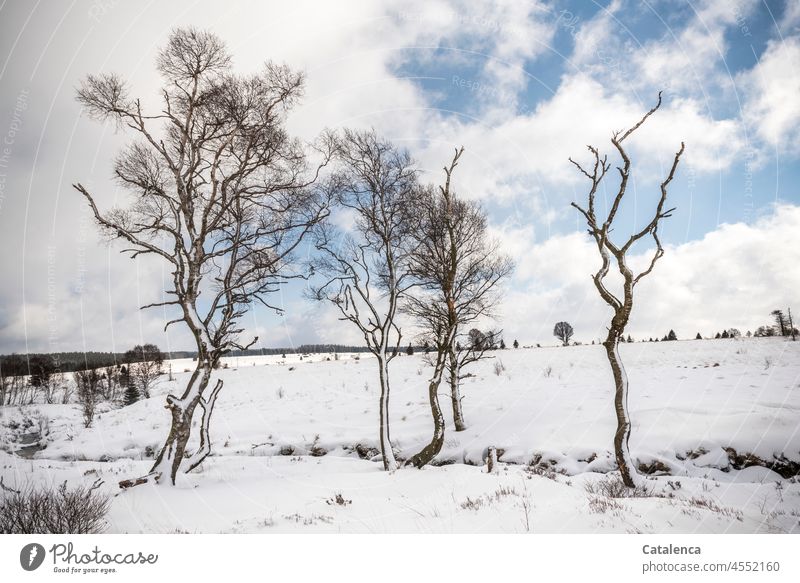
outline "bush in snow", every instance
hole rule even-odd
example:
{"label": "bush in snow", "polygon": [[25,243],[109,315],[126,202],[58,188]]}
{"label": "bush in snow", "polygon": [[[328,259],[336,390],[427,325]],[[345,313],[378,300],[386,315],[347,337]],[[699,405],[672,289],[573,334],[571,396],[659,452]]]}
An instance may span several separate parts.
{"label": "bush in snow", "polygon": [[501,375],[506,369],[505,365],[500,360],[496,360],[493,369],[496,376],[501,376]]}
{"label": "bush in snow", "polygon": [[588,481],[584,486],[585,491],[590,494],[604,496],[608,498],[625,498],[648,497],[653,495],[652,489],[645,484],[638,484],[635,488],[627,487],[620,475],[614,474],[610,474],[597,481]]}
{"label": "bush in snow", "polygon": [[56,487],[38,487],[28,484],[18,490],[6,486],[0,482],[2,489],[0,501],[0,532],[7,534],[89,534],[102,532],[106,526],[105,517],[109,509],[109,495],[98,492],[103,481],[97,480],[91,487],[81,486],[69,489],[66,481]]}
{"label": "bush in snow", "polygon": [[87,370],[85,371],[77,371],[73,374],[77,390],[77,397],[82,409],[85,427],[89,427],[93,421],[96,405],[99,400],[99,385],[101,380],[101,376],[97,370]]}

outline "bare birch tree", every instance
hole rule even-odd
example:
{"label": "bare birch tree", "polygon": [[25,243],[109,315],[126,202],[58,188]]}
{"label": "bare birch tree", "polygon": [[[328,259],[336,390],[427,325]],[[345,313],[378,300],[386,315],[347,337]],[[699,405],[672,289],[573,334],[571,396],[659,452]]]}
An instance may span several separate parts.
{"label": "bare birch tree", "polygon": [[[192,334],[198,355],[196,366],[181,396],[169,394],[165,403],[172,416],[169,433],[146,477],[120,482],[122,488],[151,480],[174,483],[178,472],[196,468],[211,451],[209,423],[223,380],[210,385],[214,365],[228,350],[248,348],[256,341],[240,342],[240,318],[254,302],[276,310],[269,302],[270,295],[291,276],[292,252],[326,211],[325,199],[314,185],[329,155],[321,150],[319,164],[311,164],[302,145],[284,131],[285,114],[303,94],[303,74],[269,62],[257,74],[245,76],[232,73],[231,59],[223,42],[215,35],[189,28],[174,30],[156,60],[163,81],[160,110],[146,113],[140,100],[131,98],[121,79],[114,74],[89,75],[78,90],[78,100],[93,118],[113,121],[139,138],[117,157],[114,172],[117,181],[131,193],[134,202],[127,208],[101,211],[94,196],[81,184],[73,185],[86,199],[98,224],[113,239],[123,239],[132,258],[148,254],[168,263],[173,273],[166,300],[142,307],[168,306],[177,317],[166,325],[183,322]],[[202,410],[198,443],[191,447],[192,420],[198,405]]]}
{"label": "bare birch tree", "polygon": [[[434,368],[428,383],[428,394],[434,425],[431,441],[408,461],[420,468],[430,462],[441,450],[444,440],[445,425],[438,392],[449,359],[456,359],[456,338],[459,330],[482,318],[490,317],[498,299],[498,284],[512,269],[511,261],[497,252],[497,244],[487,239],[487,222],[485,213],[476,203],[458,198],[451,184],[452,174],[463,152],[463,148],[457,150],[449,166],[444,168],[445,182],[437,189],[429,188],[422,191],[422,196],[414,208],[417,215],[409,263],[410,271],[417,284],[415,294],[407,296],[405,308],[417,321],[423,330],[424,339],[434,350],[427,357]],[[454,413],[460,406],[460,397],[454,403]]]}
{"label": "bare birch tree", "polygon": [[[467,333],[458,330],[456,334],[456,341],[454,349],[450,351],[447,363],[447,370],[450,387],[450,396],[453,412],[454,429],[458,432],[466,430],[467,426],[463,410],[463,397],[461,393],[461,381],[472,376],[466,369],[471,365],[485,359],[491,358],[490,352],[495,350],[502,334],[502,330],[489,330],[484,333],[474,328]],[[464,339],[464,344],[460,343],[459,338]]]}
{"label": "bare birch tree", "polygon": [[376,357],[380,390],[379,413],[379,440],[384,468],[390,471],[398,468],[391,442],[389,426],[389,402],[390,390],[389,363],[397,355],[402,335],[396,319],[400,302],[413,284],[409,276],[407,241],[410,235],[410,213],[419,190],[416,173],[408,153],[398,149],[372,132],[359,132],[346,130],[337,141],[337,156],[341,168],[332,181],[332,199],[352,217],[352,226],[345,232],[336,230],[328,223],[321,225],[316,232],[316,247],[319,253],[312,263],[312,270],[323,277],[323,284],[310,287],[313,299],[329,301],[340,311],[340,319],[353,324],[363,337],[366,347]]}
{"label": "bare birch tree", "polygon": [[[640,280],[651,272],[664,252],[658,233],[659,221],[670,216],[675,208],[665,209],[667,188],[673,178],[684,149],[683,141],[675,156],[668,175],[660,185],[660,196],[653,218],[640,230],[634,233],[621,245],[613,242],[610,236],[617,213],[623,200],[630,175],[631,161],[622,143],[637,130],[661,106],[661,92],[659,92],[657,104],[644,115],[638,122],[626,131],[614,133],[611,142],[622,160],[622,165],[617,167],[620,177],[620,183],[606,218],[601,223],[597,217],[595,199],[598,188],[610,167],[605,156],[601,157],[597,147],[587,146],[593,158],[593,164],[588,171],[570,157],[570,161],[591,183],[588,198],[588,206],[584,208],[575,203],[571,203],[586,219],[589,233],[595,241],[602,260],[601,267],[593,277],[594,284],[603,300],[612,308],[613,314],[606,339],[603,343],[613,374],[615,385],[615,409],[617,425],[614,441],[615,455],[625,486],[635,487],[638,475],[629,451],[629,439],[631,431],[631,422],[628,409],[628,379],[620,357],[618,346],[633,309],[634,289]],[[626,255],[634,244],[647,235],[651,236],[655,245],[655,250],[648,266],[638,274],[634,274],[626,262]],[[605,280],[613,260],[623,279],[621,298],[608,289]]]}

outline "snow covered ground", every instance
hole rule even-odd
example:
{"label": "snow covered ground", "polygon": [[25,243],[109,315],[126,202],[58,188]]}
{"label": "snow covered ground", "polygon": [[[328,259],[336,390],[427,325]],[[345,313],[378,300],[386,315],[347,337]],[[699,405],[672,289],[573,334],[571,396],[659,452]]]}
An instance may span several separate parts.
{"label": "snow covered ground", "polygon": [[[441,395],[448,426],[440,467],[405,468],[387,475],[378,462],[361,458],[369,448],[377,448],[377,385],[375,364],[367,355],[230,358],[219,374],[225,382],[212,422],[213,455],[192,475],[181,477],[177,487],[141,486],[115,495],[109,519],[109,532],[800,532],[800,479],[783,476],[758,464],[777,463],[774,468],[789,477],[800,462],[800,344],[774,339],[683,341],[622,345],[622,353],[631,382],[632,452],[638,463],[655,473],[647,479],[648,496],[625,498],[608,497],[604,487],[616,478],[610,450],[615,424],[612,404],[612,380],[601,346],[506,350],[477,365],[463,386],[467,431],[454,433],[446,390]],[[100,476],[114,494],[118,480],[144,474],[169,427],[162,399],[167,392],[180,390],[192,361],[172,361],[173,382],[162,380],[152,398],[121,409],[103,406],[90,429],[84,429],[77,405],[42,405],[0,408],[0,472],[6,483],[92,481]],[[392,362],[391,436],[401,458],[410,456],[428,441],[432,428],[425,384],[429,370],[421,355],[403,355]],[[43,449],[27,459],[11,454],[23,447],[21,436],[41,427]],[[501,469],[488,475],[483,465],[484,452],[491,445],[503,450]]]}

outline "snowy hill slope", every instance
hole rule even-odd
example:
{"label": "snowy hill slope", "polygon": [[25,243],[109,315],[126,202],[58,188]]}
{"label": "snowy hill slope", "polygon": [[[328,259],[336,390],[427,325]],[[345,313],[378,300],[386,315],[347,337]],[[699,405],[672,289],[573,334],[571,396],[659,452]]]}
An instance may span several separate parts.
{"label": "snowy hill slope", "polygon": [[[738,468],[755,463],[771,463],[787,477],[800,460],[800,343],[767,339],[641,343],[621,346],[631,384],[632,454],[644,468],[666,476],[649,480],[653,492],[666,496],[617,500],[585,491],[614,468],[610,449],[614,430],[612,380],[601,346],[506,350],[477,365],[463,387],[467,432],[453,432],[446,386],[440,392],[448,424],[444,448],[437,462],[456,465],[419,470],[403,469],[390,476],[358,454],[377,447],[377,385],[373,361],[366,355],[327,361],[324,356],[299,360],[299,356],[231,359],[218,375],[225,381],[212,424],[213,455],[199,473],[182,479],[178,489],[138,487],[115,498],[111,529],[118,531],[251,531],[271,528],[270,519],[284,530],[310,529],[361,531],[466,530],[513,531],[530,529],[521,522],[535,499],[539,531],[790,531],[799,529],[800,486],[763,467]],[[169,427],[162,395],[181,388],[191,363],[173,363],[175,382],[162,381],[151,399],[127,407],[102,410],[89,430],[84,428],[76,405],[40,405],[2,408],[0,443],[9,451],[16,448],[8,421],[24,416],[47,419],[46,447],[30,461],[0,453],[6,483],[30,478],[51,481],[100,472],[112,490],[116,480],[143,472]],[[426,443],[432,429],[425,385],[429,369],[420,355],[401,356],[392,362],[392,438],[401,458],[408,458]],[[509,463],[497,476],[482,473],[484,450],[492,445],[504,450],[501,461]],[[182,495],[210,500],[210,515],[194,518]],[[595,499],[613,501],[603,512],[586,511]],[[354,503],[341,505],[329,499],[339,490]],[[498,515],[478,517],[487,506],[500,510]],[[563,507],[547,511],[541,506],[552,502]],[[701,501],[709,496],[715,506],[711,510]],[[309,513],[332,518],[311,519]],[[299,514],[295,523],[284,517]]]}

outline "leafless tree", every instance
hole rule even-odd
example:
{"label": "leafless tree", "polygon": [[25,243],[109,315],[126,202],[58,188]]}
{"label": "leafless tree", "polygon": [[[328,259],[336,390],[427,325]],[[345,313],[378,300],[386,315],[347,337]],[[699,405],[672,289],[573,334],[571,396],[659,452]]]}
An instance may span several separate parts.
{"label": "leafless tree", "polygon": [[553,335],[562,341],[562,346],[568,346],[570,340],[574,333],[573,327],[567,322],[562,321],[555,324],[553,332]]}
{"label": "leafless tree", "polygon": [[[467,370],[469,366],[484,359],[491,357],[491,351],[495,350],[502,334],[501,330],[491,330],[484,332],[474,328],[465,334],[459,331],[456,336],[455,350],[450,352],[447,363],[448,378],[450,386],[450,394],[453,411],[454,427],[457,432],[466,430],[467,427],[463,410],[463,398],[460,387],[461,381],[472,376]],[[465,342],[463,346],[458,338],[462,338]]]}
{"label": "leafless tree", "polygon": [[101,393],[100,388],[102,376],[96,369],[91,369],[87,370],[74,372],[73,375],[76,386],[76,394],[83,413],[84,423],[85,427],[90,427],[93,420],[97,404],[101,399]]}
{"label": "leafless tree", "polygon": [[[640,230],[634,233],[621,245],[613,242],[610,237],[613,225],[624,196],[630,175],[631,161],[622,143],[645,122],[661,106],[661,92],[659,92],[657,104],[644,115],[638,122],[626,131],[614,133],[611,142],[622,160],[622,165],[617,167],[620,177],[620,183],[605,220],[601,222],[597,218],[595,199],[598,188],[610,167],[605,156],[601,157],[597,147],[587,146],[593,158],[593,164],[588,171],[581,165],[570,158],[570,162],[591,182],[587,208],[571,203],[586,219],[589,234],[594,238],[603,263],[593,278],[594,284],[603,300],[613,309],[613,315],[604,344],[615,382],[615,408],[617,427],[614,440],[615,455],[625,486],[635,487],[638,474],[631,458],[628,443],[631,430],[631,423],[628,410],[628,379],[619,354],[618,346],[633,309],[634,288],[638,282],[652,271],[657,261],[665,254],[657,231],[660,220],[671,216],[673,209],[665,209],[668,186],[672,180],[684,149],[683,142],[675,155],[668,175],[660,186],[660,197],[653,218]],[[655,244],[655,250],[648,266],[637,275],[626,264],[626,255],[634,244],[647,235],[651,236]],[[621,298],[608,289],[604,280],[608,274],[613,260],[623,279]]]}
{"label": "leafless tree", "polygon": [[116,401],[118,396],[119,380],[119,367],[112,365],[103,367],[103,375],[104,383],[103,398],[112,403]]}
{"label": "leafless tree", "polygon": [[374,131],[360,132],[346,130],[337,140],[337,155],[341,168],[331,183],[333,199],[352,217],[352,226],[346,231],[335,230],[330,223],[323,224],[316,230],[316,247],[320,254],[311,263],[312,271],[322,277],[322,283],[310,286],[312,299],[329,301],[340,311],[341,319],[354,325],[363,336],[366,347],[376,357],[380,389],[379,414],[379,441],[385,470],[395,470],[397,465],[390,438],[389,421],[389,363],[397,355],[402,335],[396,319],[400,302],[413,284],[408,272],[409,254],[407,242],[410,237],[412,210],[419,190],[416,173],[409,155],[376,135]]}
{"label": "leafless tree", "polygon": [[[414,317],[422,329],[424,339],[434,350],[426,356],[434,368],[428,383],[428,394],[434,425],[432,440],[408,461],[420,468],[430,462],[441,450],[444,441],[445,423],[437,394],[449,359],[456,359],[456,338],[459,330],[482,318],[490,317],[498,299],[498,283],[510,272],[512,265],[508,258],[498,254],[495,243],[487,239],[487,224],[485,212],[475,203],[459,199],[451,185],[452,175],[463,152],[463,148],[457,150],[449,166],[444,168],[446,182],[437,189],[426,188],[414,209],[417,215],[414,225],[409,267],[412,276],[417,284],[415,293],[407,297],[404,306],[407,312]],[[460,409],[460,398],[454,402],[454,412]]]}
{"label": "leafless tree", "polygon": [[128,364],[128,369],[131,381],[135,384],[139,391],[140,396],[145,399],[150,398],[150,390],[157,378],[163,374],[163,366],[164,356],[157,346],[150,344],[138,345],[125,353],[125,360]]}
{"label": "leafless tree", "polygon": [[65,377],[64,373],[60,369],[56,369],[51,376],[48,390],[45,394],[45,402],[51,404],[56,402],[56,396],[60,391],[62,398],[62,402],[66,402],[63,399],[69,397],[69,384]]}
{"label": "leafless tree", "polygon": [[62,391],[61,404],[69,404],[73,391],[73,385],[65,378],[62,384]]}
{"label": "leafless tree", "polygon": [[12,405],[22,401],[26,387],[25,376],[5,374],[0,370],[0,405]]}
{"label": "leafless tree", "polygon": [[[214,366],[227,351],[250,347],[256,340],[240,342],[240,318],[255,302],[277,310],[268,299],[291,276],[292,254],[315,223],[326,213],[326,202],[314,185],[330,155],[323,142],[316,147],[317,163],[312,164],[303,145],[289,136],[283,127],[286,113],[302,95],[303,74],[269,62],[258,74],[245,76],[232,73],[231,59],[223,42],[215,35],[189,28],[174,30],[156,59],[163,81],[161,110],[145,113],[140,100],[131,98],[118,75],[88,76],[78,91],[78,100],[92,117],[113,121],[139,138],[118,157],[114,170],[117,179],[135,198],[130,207],[102,212],[90,192],[81,183],[73,186],[85,196],[97,222],[111,237],[126,241],[132,258],[147,254],[165,261],[173,271],[167,299],[143,307],[168,306],[177,316],[166,325],[183,322],[194,338],[198,355],[196,366],[181,396],[170,395],[165,398],[172,417],[170,431],[148,475],[119,483],[123,487],[166,478],[174,484],[177,473],[197,467],[210,452],[209,423],[222,382],[210,383]],[[188,449],[196,407],[202,408],[198,444],[190,454]]]}

